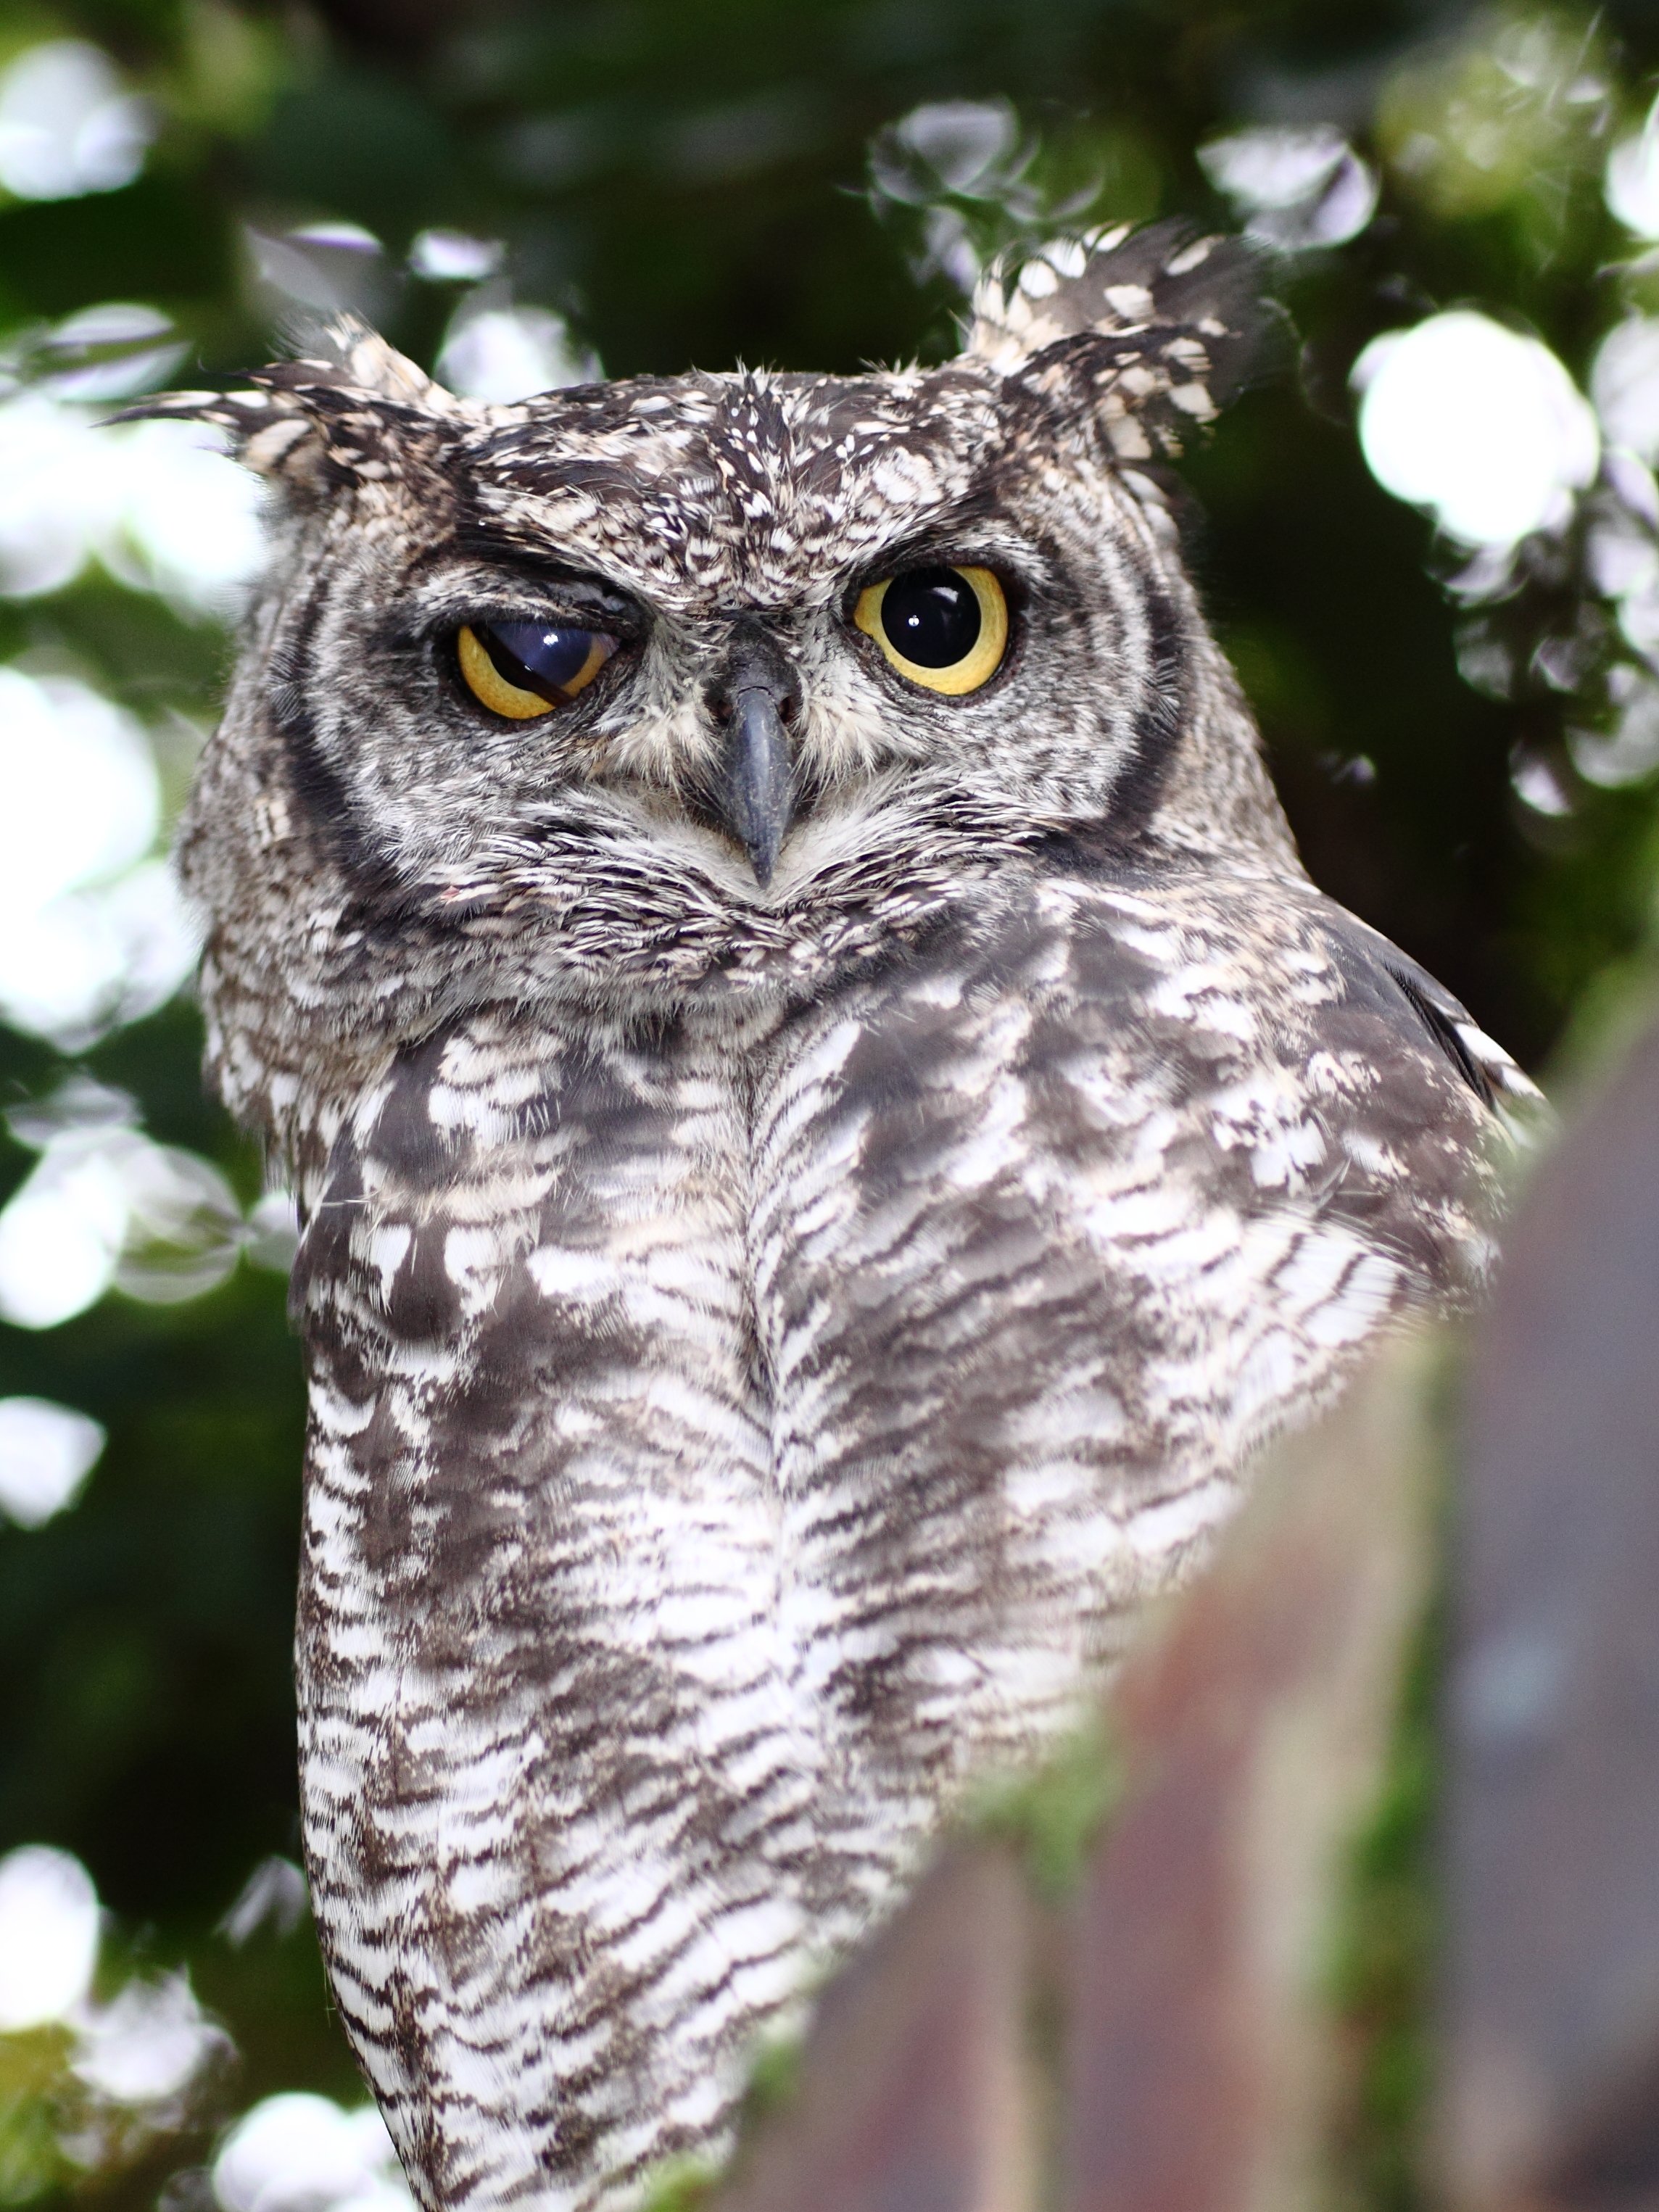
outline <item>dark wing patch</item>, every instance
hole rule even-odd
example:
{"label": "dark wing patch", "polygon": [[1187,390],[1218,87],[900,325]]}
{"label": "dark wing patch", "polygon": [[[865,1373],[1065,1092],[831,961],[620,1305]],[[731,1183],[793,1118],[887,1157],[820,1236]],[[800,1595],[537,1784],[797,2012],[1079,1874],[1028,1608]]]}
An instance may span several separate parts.
{"label": "dark wing patch", "polygon": [[1422,973],[1389,965],[1388,971],[1428,1033],[1486,1106],[1495,1107],[1498,1095],[1492,1080],[1475,1060],[1458,1031],[1457,1021],[1468,1019],[1462,1006],[1433,987],[1434,997],[1424,987]]}
{"label": "dark wing patch", "polygon": [[1416,1031],[1425,1035],[1485,1108],[1498,1113],[1515,1102],[1534,1107],[1541,1103],[1536,1089],[1504,1052],[1480,1030],[1462,1003],[1425,969],[1377,933],[1340,908],[1330,906],[1322,919],[1333,954],[1352,992],[1371,1000],[1406,1005]]}

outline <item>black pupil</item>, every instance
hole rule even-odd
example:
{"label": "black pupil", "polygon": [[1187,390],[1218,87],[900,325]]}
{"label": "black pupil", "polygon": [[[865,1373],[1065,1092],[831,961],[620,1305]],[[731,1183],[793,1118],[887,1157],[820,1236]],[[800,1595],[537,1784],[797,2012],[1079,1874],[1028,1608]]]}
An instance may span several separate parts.
{"label": "black pupil", "polygon": [[966,658],[980,637],[981,617],[978,599],[969,583],[955,570],[944,567],[912,571],[892,580],[881,602],[881,619],[890,641],[902,655],[919,665],[930,668],[951,667]]}
{"label": "black pupil", "polygon": [[523,623],[475,625],[475,632],[500,674],[510,684],[550,700],[562,700],[586,663],[593,645],[593,633],[584,629]]}

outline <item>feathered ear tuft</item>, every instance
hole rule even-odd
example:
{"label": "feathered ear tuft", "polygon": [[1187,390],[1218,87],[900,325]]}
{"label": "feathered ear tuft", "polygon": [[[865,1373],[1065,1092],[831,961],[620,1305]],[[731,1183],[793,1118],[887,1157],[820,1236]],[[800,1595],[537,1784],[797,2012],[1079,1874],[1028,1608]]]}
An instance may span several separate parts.
{"label": "feathered ear tuft", "polygon": [[1046,246],[1016,270],[1006,264],[981,280],[963,353],[1046,392],[1070,392],[1100,423],[1118,459],[1135,461],[1179,452],[1195,427],[1207,422],[1262,364],[1283,325],[1279,311],[1262,297],[1257,255],[1239,238],[1196,235],[1189,225],[1170,219],[1132,233],[1127,227]]}
{"label": "feathered ear tuft", "polygon": [[252,375],[249,389],[223,392],[189,392],[161,395],[122,410],[108,420],[181,419],[208,422],[228,433],[233,454],[246,466],[299,492],[321,493],[385,477],[391,473],[390,449],[434,415],[453,414],[460,403],[354,316],[343,316],[324,328],[314,341],[324,349],[318,355],[276,364]]}

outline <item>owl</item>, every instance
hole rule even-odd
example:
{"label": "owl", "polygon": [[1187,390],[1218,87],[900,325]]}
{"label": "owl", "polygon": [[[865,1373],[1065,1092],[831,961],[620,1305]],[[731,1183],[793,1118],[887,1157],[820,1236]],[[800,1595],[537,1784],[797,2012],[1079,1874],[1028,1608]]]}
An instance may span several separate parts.
{"label": "owl", "polygon": [[1436,981],[1310,884],[1265,774],[1250,715],[1188,582],[1159,465],[1244,374],[1261,317],[1243,248],[1159,225],[1056,245],[983,287],[957,359],[848,378],[748,371],[592,384],[494,407],[453,398],[359,325],[234,392],[156,403],[221,424],[270,488],[270,562],[180,836],[179,867],[206,928],[202,983],[212,1079],[298,1191],[304,1231],[291,1295],[310,1376],[298,1651],[304,1835],[317,1917],[337,2009],[428,2212],[592,2212],[637,2202],[660,2160],[721,2147],[756,2040],[890,1904],[966,1788],[1042,1752],[1097,1694],[1144,1606],[1199,1562],[1265,1437],[1319,1409],[1397,1316],[1472,1298],[1489,1262],[1496,1139],[1530,1086]]}

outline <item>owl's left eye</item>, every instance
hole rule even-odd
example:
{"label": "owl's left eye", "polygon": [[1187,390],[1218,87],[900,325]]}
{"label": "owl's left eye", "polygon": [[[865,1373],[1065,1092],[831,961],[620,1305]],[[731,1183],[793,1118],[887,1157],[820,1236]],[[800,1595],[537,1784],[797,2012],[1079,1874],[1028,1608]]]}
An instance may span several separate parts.
{"label": "owl's left eye", "polygon": [[617,647],[618,639],[606,633],[571,626],[526,623],[478,623],[463,625],[455,637],[457,660],[462,678],[477,701],[494,713],[517,720],[543,716],[574,698],[597,676]]}
{"label": "owl's left eye", "polygon": [[946,696],[963,696],[980,689],[1000,667],[1006,651],[1009,627],[1007,604],[1001,584],[993,571],[979,566],[939,566],[911,569],[864,588],[852,617],[856,626],[874,640],[889,662],[913,684]]}

